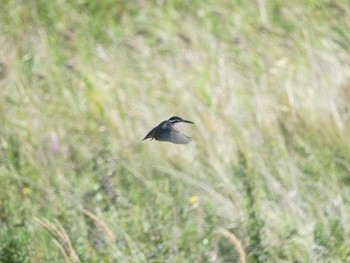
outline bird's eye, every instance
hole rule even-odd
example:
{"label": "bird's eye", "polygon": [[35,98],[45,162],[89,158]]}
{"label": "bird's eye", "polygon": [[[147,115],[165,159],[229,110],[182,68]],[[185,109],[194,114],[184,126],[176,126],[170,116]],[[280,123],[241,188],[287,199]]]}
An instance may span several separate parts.
{"label": "bird's eye", "polygon": [[169,119],[170,120],[181,120],[181,118],[177,116],[174,116]]}

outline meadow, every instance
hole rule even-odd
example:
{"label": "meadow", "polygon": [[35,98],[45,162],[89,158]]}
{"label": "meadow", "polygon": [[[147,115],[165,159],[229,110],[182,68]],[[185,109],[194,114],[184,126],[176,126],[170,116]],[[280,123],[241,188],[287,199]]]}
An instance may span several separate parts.
{"label": "meadow", "polygon": [[[0,262],[296,262],[350,262],[350,5],[348,0],[255,0],[201,0],[146,1],[94,0],[0,0]],[[189,145],[140,141],[152,127],[175,114],[196,123],[184,127],[185,133],[193,138]]]}

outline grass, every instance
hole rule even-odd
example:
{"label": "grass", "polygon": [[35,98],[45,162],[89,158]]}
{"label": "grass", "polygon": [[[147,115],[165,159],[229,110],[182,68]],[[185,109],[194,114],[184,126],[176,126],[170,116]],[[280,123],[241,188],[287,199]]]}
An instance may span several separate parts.
{"label": "grass", "polygon": [[[349,46],[350,6],[346,0],[298,1],[167,1],[99,1],[81,0],[37,1],[3,0],[0,4],[0,218],[0,262],[317,262],[350,262],[350,139],[350,63]],[[149,129],[172,115],[179,115],[195,122],[185,133],[193,137],[193,143],[184,146],[153,142],[140,142]]]}

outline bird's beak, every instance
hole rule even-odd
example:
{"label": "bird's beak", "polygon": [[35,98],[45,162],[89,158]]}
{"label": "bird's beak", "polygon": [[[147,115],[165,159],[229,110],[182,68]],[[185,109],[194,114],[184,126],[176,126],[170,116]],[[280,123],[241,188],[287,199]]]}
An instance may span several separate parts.
{"label": "bird's beak", "polygon": [[194,124],[194,122],[187,120],[183,120],[183,122]]}

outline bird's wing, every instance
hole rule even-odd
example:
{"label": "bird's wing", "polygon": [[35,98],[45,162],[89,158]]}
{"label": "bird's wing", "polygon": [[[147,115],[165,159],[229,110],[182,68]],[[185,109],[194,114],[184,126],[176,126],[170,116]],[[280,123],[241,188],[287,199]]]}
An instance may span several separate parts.
{"label": "bird's wing", "polygon": [[169,127],[165,128],[164,128],[163,132],[160,133],[156,135],[155,139],[161,141],[166,141],[171,142],[177,144],[186,144],[190,142],[191,140],[191,138],[183,134],[176,130]]}
{"label": "bird's wing", "polygon": [[191,140],[191,138],[190,137],[185,135],[181,133],[179,133],[172,131],[171,134],[171,142],[175,143],[176,144],[188,144]]}

